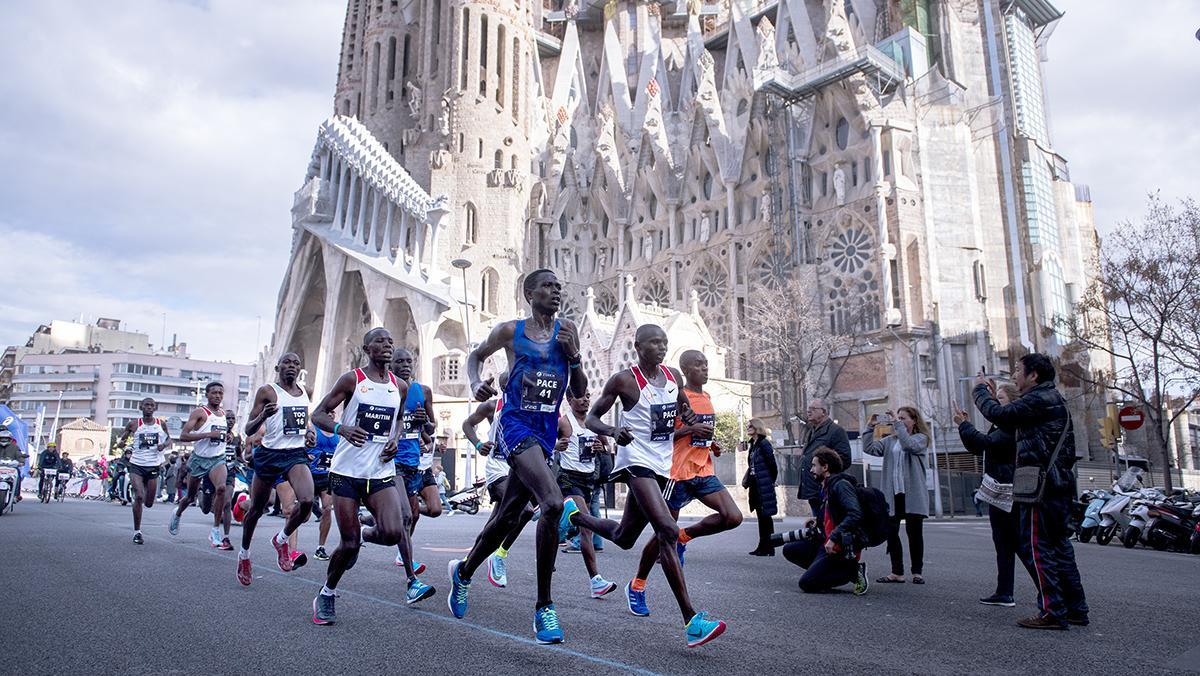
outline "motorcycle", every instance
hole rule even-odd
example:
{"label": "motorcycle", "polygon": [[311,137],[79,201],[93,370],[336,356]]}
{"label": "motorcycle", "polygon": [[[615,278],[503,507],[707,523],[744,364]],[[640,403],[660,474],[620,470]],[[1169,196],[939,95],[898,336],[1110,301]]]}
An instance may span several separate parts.
{"label": "motorcycle", "polygon": [[1190,540],[1190,552],[1196,555],[1200,555],[1200,504],[1197,504],[1193,510],[1192,515],[1192,519],[1195,525]]}
{"label": "motorcycle", "polygon": [[1159,551],[1171,550],[1185,552],[1190,550],[1190,539],[1195,529],[1193,514],[1195,506],[1188,497],[1168,499],[1153,506],[1149,514],[1157,519],[1152,527],[1148,527],[1145,539],[1150,546]]}
{"label": "motorcycle", "polygon": [[1086,505],[1077,533],[1078,540],[1082,543],[1088,543],[1097,533],[1101,524],[1101,511],[1106,503],[1113,495],[1107,491],[1098,490],[1094,491],[1084,491],[1079,500]]}
{"label": "motorcycle", "polygon": [[1100,545],[1107,545],[1114,537],[1123,533],[1129,520],[1125,512],[1131,501],[1140,494],[1141,476],[1145,473],[1142,468],[1134,466],[1128,468],[1114,484],[1107,500],[1099,509],[1100,522],[1095,533],[1096,542]]}
{"label": "motorcycle", "polygon": [[472,486],[461,489],[452,493],[447,494],[446,499],[449,504],[451,509],[471,515],[477,514],[480,508],[483,491],[486,486],[486,482],[481,479],[475,482]]}
{"label": "motorcycle", "polygon": [[1155,526],[1159,518],[1159,512],[1152,508],[1167,497],[1159,489],[1145,489],[1141,492],[1142,496],[1134,500],[1129,510],[1130,518],[1121,539],[1125,548],[1132,549],[1140,542],[1144,541],[1148,531]]}
{"label": "motorcycle", "polygon": [[0,515],[12,511],[16,502],[16,497],[20,489],[20,477],[19,468],[23,465],[13,460],[0,460]]}

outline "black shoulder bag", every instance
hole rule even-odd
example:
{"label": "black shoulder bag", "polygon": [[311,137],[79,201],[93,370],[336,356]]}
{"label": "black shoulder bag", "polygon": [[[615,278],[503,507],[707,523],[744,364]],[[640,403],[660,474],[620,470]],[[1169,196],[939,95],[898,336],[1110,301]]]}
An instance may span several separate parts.
{"label": "black shoulder bag", "polygon": [[1025,504],[1039,504],[1042,500],[1046,485],[1048,472],[1055,467],[1056,460],[1071,427],[1071,421],[1068,413],[1068,419],[1046,467],[1034,466],[1017,467],[1014,474],[1013,483],[1013,502]]}

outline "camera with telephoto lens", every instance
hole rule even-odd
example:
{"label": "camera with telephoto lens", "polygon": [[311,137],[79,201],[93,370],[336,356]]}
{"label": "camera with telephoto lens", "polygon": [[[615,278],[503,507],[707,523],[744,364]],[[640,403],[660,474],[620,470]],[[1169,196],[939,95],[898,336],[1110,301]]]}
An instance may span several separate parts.
{"label": "camera with telephoto lens", "polygon": [[803,528],[784,532],[774,533],[769,537],[769,542],[772,547],[779,547],[785,544],[805,540],[813,540],[820,539],[822,534],[815,521]]}

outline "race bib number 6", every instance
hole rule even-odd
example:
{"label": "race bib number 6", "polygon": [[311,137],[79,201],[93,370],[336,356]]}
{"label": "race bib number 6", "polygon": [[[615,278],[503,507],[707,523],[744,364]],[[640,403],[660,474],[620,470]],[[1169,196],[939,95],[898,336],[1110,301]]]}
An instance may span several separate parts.
{"label": "race bib number 6", "polygon": [[357,415],[357,425],[369,434],[369,441],[381,443],[386,443],[390,434],[396,408],[366,404],[359,404]]}

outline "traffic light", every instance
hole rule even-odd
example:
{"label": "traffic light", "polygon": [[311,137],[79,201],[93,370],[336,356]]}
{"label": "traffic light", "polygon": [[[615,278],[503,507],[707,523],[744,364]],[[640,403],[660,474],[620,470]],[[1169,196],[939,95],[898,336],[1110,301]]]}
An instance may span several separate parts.
{"label": "traffic light", "polygon": [[1101,442],[1102,446],[1107,449],[1111,449],[1115,448],[1122,432],[1118,423],[1117,412],[1115,405],[1110,404],[1106,406],[1106,416],[1098,419]]}

